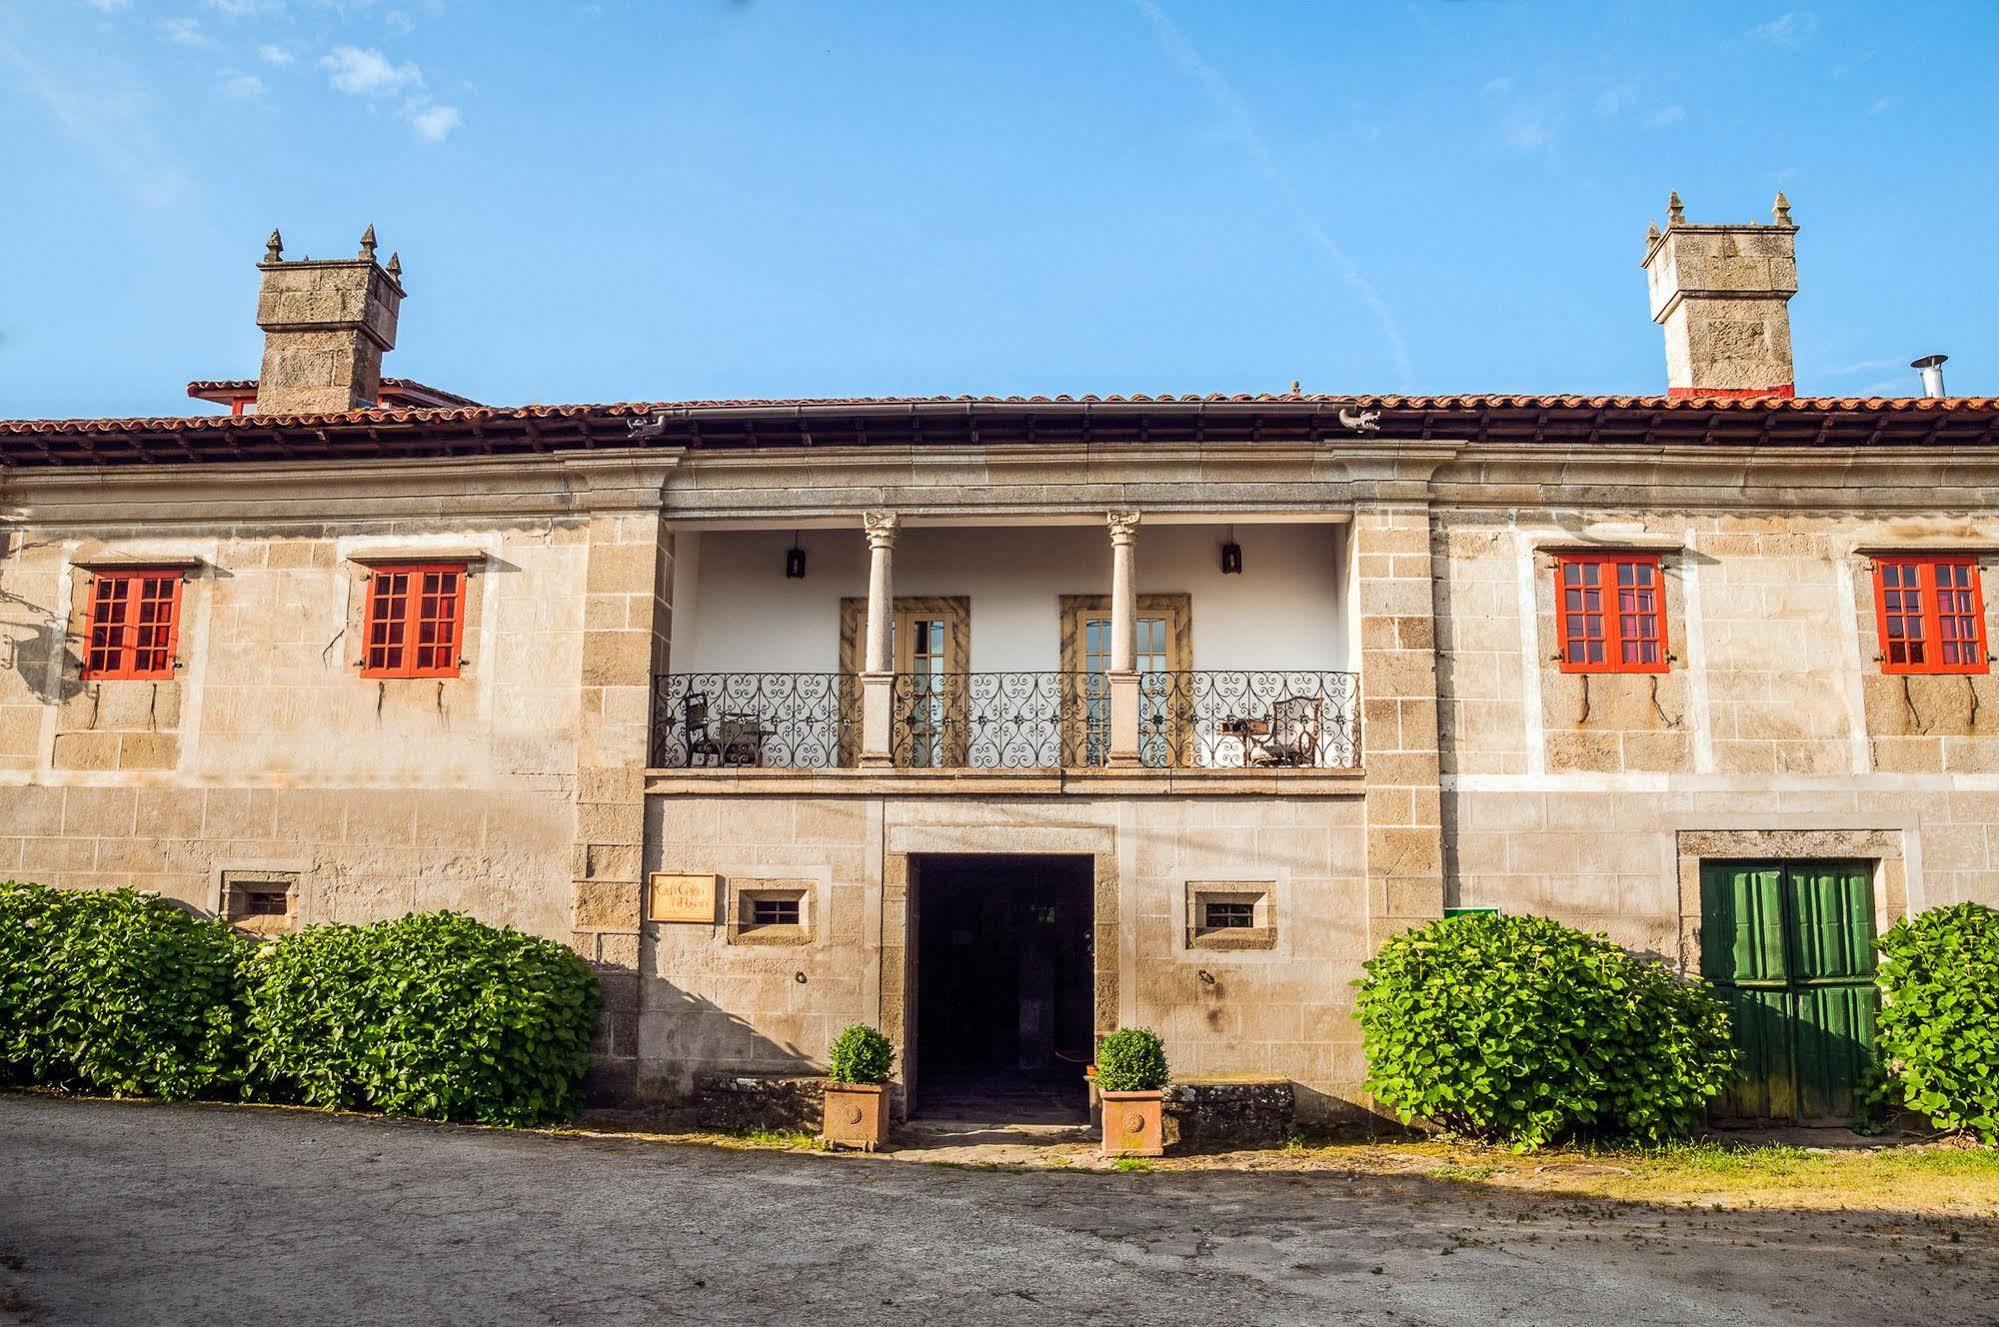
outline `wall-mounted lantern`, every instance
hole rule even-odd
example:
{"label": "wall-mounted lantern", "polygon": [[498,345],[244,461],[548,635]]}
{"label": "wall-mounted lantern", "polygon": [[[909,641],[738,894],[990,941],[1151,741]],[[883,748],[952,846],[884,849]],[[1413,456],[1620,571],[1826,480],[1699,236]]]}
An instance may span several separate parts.
{"label": "wall-mounted lantern", "polygon": [[1222,545],[1221,550],[1220,565],[1221,573],[1225,575],[1240,575],[1243,570],[1242,548],[1235,539],[1232,527],[1229,540]]}

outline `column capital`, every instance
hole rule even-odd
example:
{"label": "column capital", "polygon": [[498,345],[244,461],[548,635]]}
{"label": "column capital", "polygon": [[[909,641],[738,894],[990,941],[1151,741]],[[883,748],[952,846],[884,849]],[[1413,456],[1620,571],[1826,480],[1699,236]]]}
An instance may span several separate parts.
{"label": "column capital", "polygon": [[1105,515],[1113,544],[1126,544],[1134,542],[1142,514],[1137,510],[1111,510]]}
{"label": "column capital", "polygon": [[892,511],[875,511],[862,513],[863,525],[869,545],[874,548],[887,548],[892,547],[899,529],[899,514]]}

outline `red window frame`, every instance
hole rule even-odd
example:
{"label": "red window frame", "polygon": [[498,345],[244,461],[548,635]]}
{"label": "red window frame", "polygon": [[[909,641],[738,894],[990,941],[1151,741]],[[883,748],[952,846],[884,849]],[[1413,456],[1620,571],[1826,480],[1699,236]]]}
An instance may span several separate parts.
{"label": "red window frame", "polygon": [[184,572],[176,569],[139,568],[91,572],[89,606],[84,635],[82,676],[84,680],[162,680],[174,678],[178,661],[178,630]]}
{"label": "red window frame", "polygon": [[1557,553],[1554,566],[1557,642],[1562,672],[1607,673],[1664,673],[1670,667],[1663,573],[1657,553],[1589,553]]}
{"label": "red window frame", "polygon": [[459,676],[463,645],[465,589],[469,570],[465,563],[381,564],[370,569],[362,642],[362,676],[372,678],[451,678]]}
{"label": "red window frame", "polygon": [[1886,674],[1985,674],[1990,670],[1980,572],[1976,558],[1968,555],[1924,555],[1880,558],[1875,561],[1874,584],[1881,668]]}

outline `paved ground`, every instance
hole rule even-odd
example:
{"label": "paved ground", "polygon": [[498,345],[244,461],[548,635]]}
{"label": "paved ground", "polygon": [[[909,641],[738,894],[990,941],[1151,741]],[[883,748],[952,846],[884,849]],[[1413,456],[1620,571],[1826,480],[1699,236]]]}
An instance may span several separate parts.
{"label": "paved ground", "polygon": [[1999,1235],[1989,1222],[1844,1213],[1713,1212],[1507,1192],[1433,1178],[1230,1172],[1128,1174],[984,1171],[871,1159],[674,1147],[610,1138],[559,1138],[264,1110],[153,1106],[0,1095],[0,1324],[447,1325],[1000,1323],[1207,1324],[1761,1324],[1766,1323],[1999,1324]]}

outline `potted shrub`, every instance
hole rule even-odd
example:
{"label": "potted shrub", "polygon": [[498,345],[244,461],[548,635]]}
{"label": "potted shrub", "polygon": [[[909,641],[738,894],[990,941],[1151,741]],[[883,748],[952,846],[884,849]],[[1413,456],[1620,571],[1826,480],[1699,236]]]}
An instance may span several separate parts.
{"label": "potted shrub", "polygon": [[894,1059],[894,1049],[882,1032],[858,1022],[845,1028],[834,1040],[829,1051],[829,1080],[824,1093],[822,1137],[830,1145],[855,1146],[872,1152],[886,1139],[888,1122],[888,1083]]}
{"label": "potted shrub", "polygon": [[1168,1078],[1168,1066],[1162,1043],[1154,1033],[1146,1029],[1124,1028],[1107,1035],[1097,1048],[1096,1079],[1102,1104],[1102,1154],[1108,1157],[1131,1156],[1158,1156],[1163,1155],[1162,1090]]}

